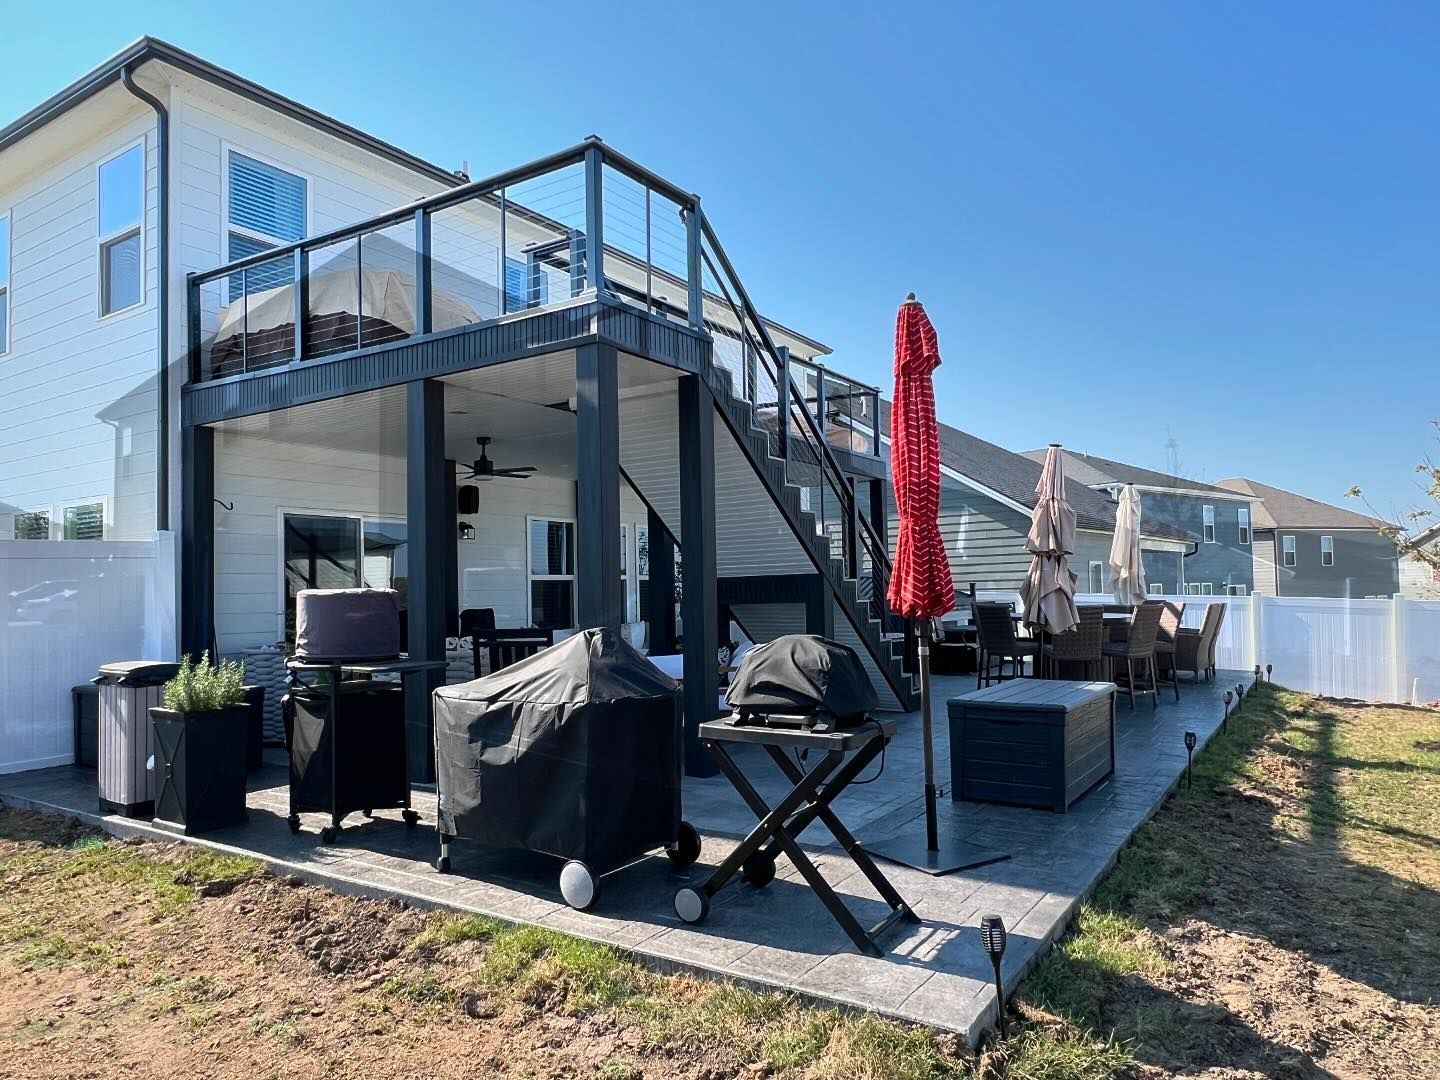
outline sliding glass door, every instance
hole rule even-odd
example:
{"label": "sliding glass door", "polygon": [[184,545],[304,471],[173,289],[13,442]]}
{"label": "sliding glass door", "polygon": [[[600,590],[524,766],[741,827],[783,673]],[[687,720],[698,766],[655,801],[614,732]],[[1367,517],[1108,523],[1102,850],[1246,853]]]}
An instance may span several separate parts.
{"label": "sliding glass door", "polygon": [[358,515],[284,513],[282,523],[285,640],[293,645],[295,628],[295,597],[299,590],[308,588],[335,589],[360,587],[396,589],[403,618],[407,606],[408,564],[408,537],[405,523],[366,519]]}

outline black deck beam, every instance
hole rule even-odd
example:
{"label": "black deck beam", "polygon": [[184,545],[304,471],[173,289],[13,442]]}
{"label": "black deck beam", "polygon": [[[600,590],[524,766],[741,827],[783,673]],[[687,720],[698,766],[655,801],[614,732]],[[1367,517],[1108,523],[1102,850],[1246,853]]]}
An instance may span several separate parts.
{"label": "black deck beam", "polygon": [[[444,384],[433,380],[411,382],[407,387],[406,439],[407,465],[408,614],[407,643],[410,660],[445,660],[448,564],[454,557],[454,518],[445,519],[450,503],[444,443]],[[434,782],[431,692],[443,682],[443,670],[418,674],[408,681],[406,691],[407,736],[412,780]]]}
{"label": "black deck beam", "polygon": [[681,510],[684,703],[686,735],[686,772],[696,776],[713,776],[717,767],[698,740],[698,726],[718,716],[719,683],[718,660],[719,635],[716,572],[716,533],[714,431],[715,404],[710,389],[700,376],[688,375],[678,379],[678,449]]}
{"label": "black deck beam", "polygon": [[618,631],[624,619],[624,591],[621,577],[618,376],[618,353],[612,345],[588,344],[576,350],[577,479],[576,484],[576,620],[579,628],[609,627]]}

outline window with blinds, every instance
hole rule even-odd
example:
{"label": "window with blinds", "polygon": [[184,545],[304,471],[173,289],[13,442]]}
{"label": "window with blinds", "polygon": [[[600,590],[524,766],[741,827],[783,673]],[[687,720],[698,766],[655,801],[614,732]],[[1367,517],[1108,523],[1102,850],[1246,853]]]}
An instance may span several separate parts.
{"label": "window with blinds", "polygon": [[144,145],[136,145],[98,166],[98,231],[100,262],[100,314],[104,316],[139,306],[144,300],[143,220],[144,216],[145,156]]}
{"label": "window with blinds", "polygon": [[67,540],[104,540],[104,503],[98,502],[85,504],[65,506],[62,512],[61,524],[62,530],[60,538]]}
{"label": "window with blinds", "polygon": [[[308,191],[306,179],[233,150],[227,154],[227,260],[233,261],[302,239],[306,236]],[[290,259],[277,259],[274,263],[263,264],[231,277],[228,284],[229,301],[233,302],[242,295],[286,285],[293,281],[293,266]]]}

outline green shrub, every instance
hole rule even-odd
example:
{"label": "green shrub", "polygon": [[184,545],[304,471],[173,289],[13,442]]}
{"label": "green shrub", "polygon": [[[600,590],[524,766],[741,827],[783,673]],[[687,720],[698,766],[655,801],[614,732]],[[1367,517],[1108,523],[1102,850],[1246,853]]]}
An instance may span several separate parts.
{"label": "green shrub", "polygon": [[244,683],[243,666],[237,661],[229,661],[216,665],[211,664],[207,650],[197,663],[188,654],[183,658],[178,673],[164,685],[163,700],[165,708],[187,713],[215,711],[244,703]]}

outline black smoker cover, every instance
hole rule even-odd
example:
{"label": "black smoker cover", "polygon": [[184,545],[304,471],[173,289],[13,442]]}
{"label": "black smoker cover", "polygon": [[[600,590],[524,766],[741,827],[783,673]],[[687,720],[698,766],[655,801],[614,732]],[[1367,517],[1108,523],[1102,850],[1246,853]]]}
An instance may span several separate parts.
{"label": "black smoker cover", "polygon": [[586,862],[594,872],[605,873],[677,838],[679,829],[682,732],[679,686],[612,630],[588,629],[490,676],[433,691],[439,832],[499,847],[520,848]]}
{"label": "black smoker cover", "polygon": [[817,635],[784,635],[747,652],[726,694],[726,702],[734,709],[759,713],[796,714],[828,713],[840,720],[852,719],[877,709],[878,701],[872,684],[857,654],[850,647]]}
{"label": "black smoker cover", "polygon": [[370,661],[391,659],[398,655],[401,648],[398,592],[388,589],[355,588],[351,589],[302,589],[296,595],[296,654],[300,659]]}

